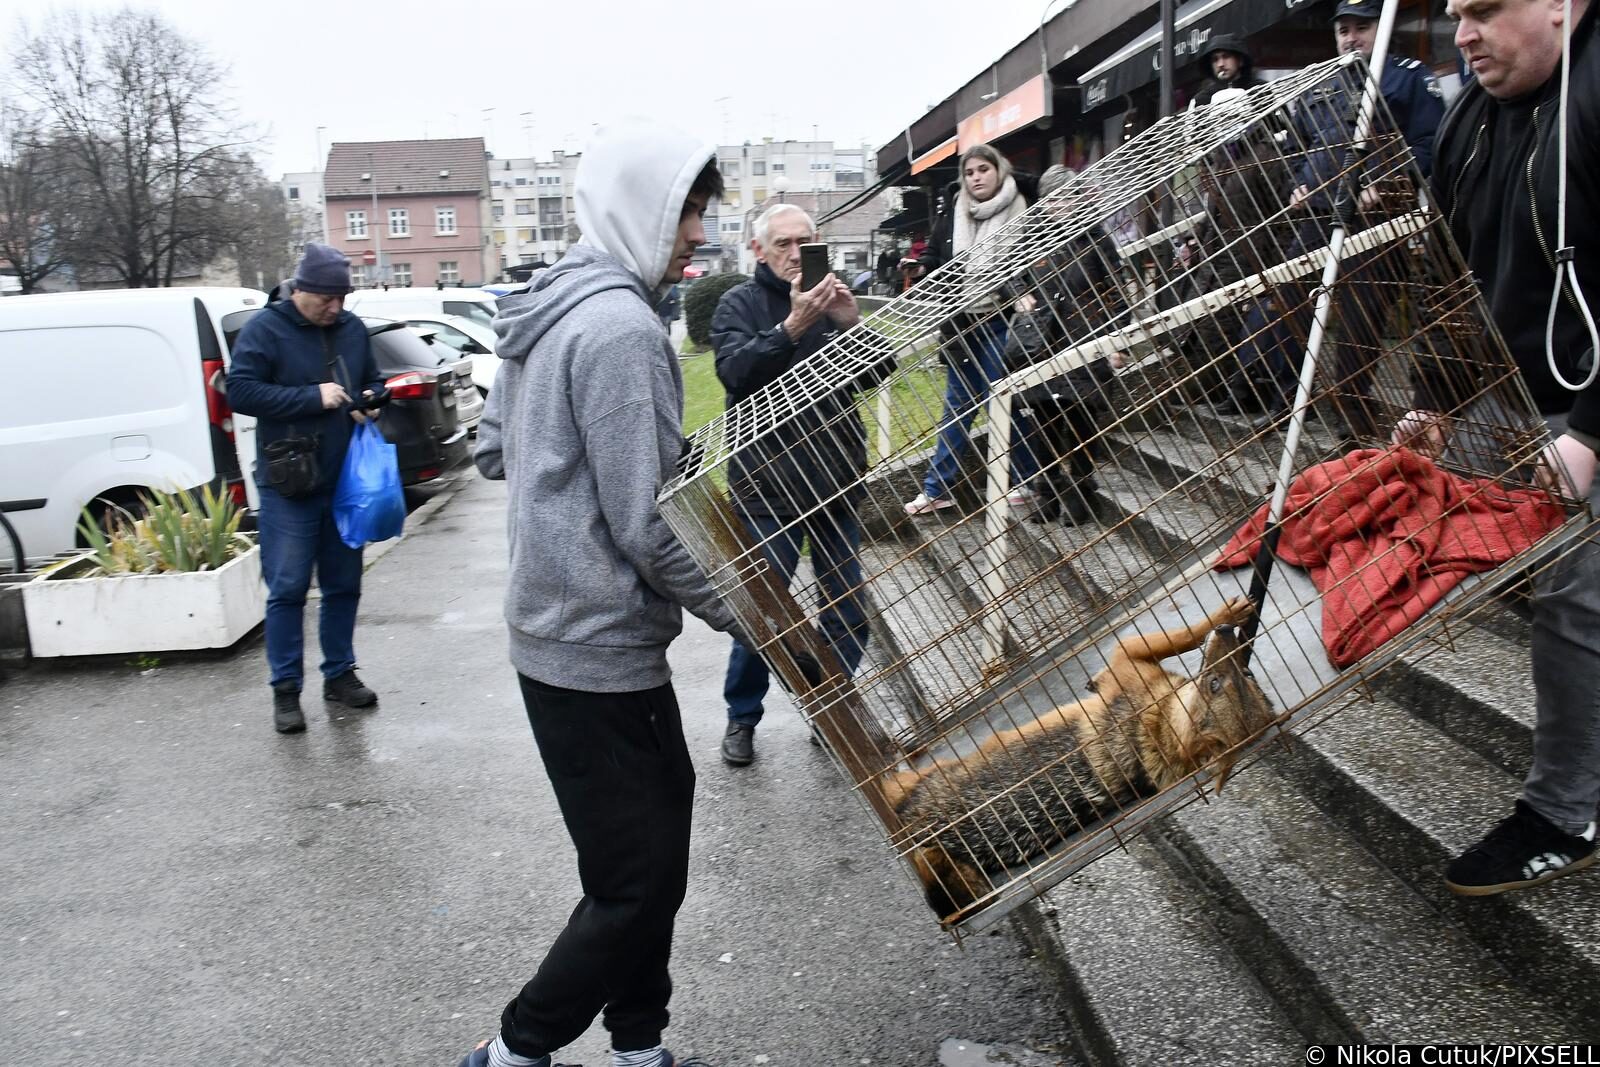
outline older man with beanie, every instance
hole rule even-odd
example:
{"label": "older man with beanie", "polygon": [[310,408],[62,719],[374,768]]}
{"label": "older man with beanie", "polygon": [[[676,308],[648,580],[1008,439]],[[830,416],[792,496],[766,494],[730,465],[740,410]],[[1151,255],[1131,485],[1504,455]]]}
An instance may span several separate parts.
{"label": "older man with beanie", "polygon": [[718,630],[735,630],[735,621],[659,513],[656,498],[682,456],[683,376],[657,309],[704,239],[702,215],[723,190],[712,146],[652,121],[632,120],[601,127],[585,151],[576,178],[576,212],[583,238],[555,265],[535,275],[527,293],[502,300],[495,322],[501,366],[482,424],[475,463],[486,476],[507,481],[511,571],[505,601],[511,653],[532,731],[576,852],[583,897],[532,977],[502,1012],[499,1034],[468,1054],[461,1067],[551,1067],[550,1054],[578,1039],[599,1015],[611,1036],[614,1067],[675,1067],[662,1043],[672,985],[668,972],[675,917],[686,891],[694,781],[666,655],[686,608]]}
{"label": "older man with beanie", "polygon": [[370,417],[351,397],[371,398],[384,390],[362,321],[342,307],[351,287],[346,255],[327,245],[308,243],[286,299],[270,303],[245,326],[233,348],[227,395],[233,411],[257,418],[256,479],[260,496],[259,534],[263,575],[268,589],[265,632],[276,731],[286,734],[302,732],[306,725],[299,698],[303,680],[303,610],[313,572],[321,591],[319,627],[324,699],[351,707],[371,707],[378,698],[357,676],[353,636],[361,585],[363,552],[343,544],[334,521],[331,502],[355,423]]}

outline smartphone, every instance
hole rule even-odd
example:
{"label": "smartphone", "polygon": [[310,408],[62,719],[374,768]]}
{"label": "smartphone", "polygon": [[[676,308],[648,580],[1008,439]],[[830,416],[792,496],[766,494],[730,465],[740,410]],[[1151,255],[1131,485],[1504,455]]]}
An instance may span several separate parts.
{"label": "smartphone", "polygon": [[808,243],[800,245],[801,267],[801,278],[800,283],[802,291],[810,291],[831,273],[829,261],[828,247],[826,243]]}

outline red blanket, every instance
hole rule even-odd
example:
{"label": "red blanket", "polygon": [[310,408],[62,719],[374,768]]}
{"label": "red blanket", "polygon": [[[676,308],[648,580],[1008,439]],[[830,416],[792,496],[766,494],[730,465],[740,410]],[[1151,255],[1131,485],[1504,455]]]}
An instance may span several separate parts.
{"label": "red blanket", "polygon": [[[1353,664],[1416,621],[1467,575],[1492,568],[1526,549],[1561,522],[1564,514],[1544,491],[1507,488],[1489,479],[1468,479],[1448,473],[1410,449],[1361,450],[1311,468],[1290,484],[1278,556],[1285,562],[1306,568],[1323,598],[1323,640],[1333,665],[1342,668]],[[1220,571],[1253,562],[1267,521],[1268,507],[1263,506],[1233,537],[1214,566]]]}

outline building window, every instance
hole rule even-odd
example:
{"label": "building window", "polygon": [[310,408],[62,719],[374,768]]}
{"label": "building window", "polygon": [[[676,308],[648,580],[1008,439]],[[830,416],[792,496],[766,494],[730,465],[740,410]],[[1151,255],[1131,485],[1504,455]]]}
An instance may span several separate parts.
{"label": "building window", "polygon": [[518,239],[522,242],[531,242],[534,238],[534,230],[530,228],[518,230]]}
{"label": "building window", "polygon": [[762,176],[766,174],[766,160],[753,160],[751,172],[752,176]]}
{"label": "building window", "polygon": [[520,216],[525,215],[531,215],[535,214],[534,200],[517,200],[515,207],[515,213]]}
{"label": "building window", "polygon": [[353,265],[350,269],[350,280],[352,288],[361,288],[367,285],[366,267],[358,265]]}
{"label": "building window", "polygon": [[524,186],[528,183],[526,177],[520,176],[515,179],[515,185],[520,186]]}
{"label": "building window", "polygon": [[407,262],[396,262],[392,264],[393,278],[393,284],[398,287],[410,287],[412,283],[411,263]]}
{"label": "building window", "polygon": [[786,165],[784,161],[772,161],[771,168],[774,173],[780,173],[785,171]]}
{"label": "building window", "polygon": [[724,207],[738,209],[741,205],[741,200],[738,191],[729,191],[724,194],[722,203]]}
{"label": "building window", "polygon": [[563,224],[565,220],[560,200],[540,201],[540,225],[556,225]]}
{"label": "building window", "polygon": [[299,187],[294,185],[290,185],[287,192],[287,196],[290,201],[298,201],[300,198],[300,194]]}
{"label": "building window", "polygon": [[723,161],[720,165],[722,174],[726,177],[738,177],[740,173],[740,166],[738,161]]}
{"label": "building window", "polygon": [[530,264],[538,261],[539,257],[533,254],[520,254],[519,259],[522,264]]}
{"label": "building window", "polygon": [[504,216],[504,205],[499,203],[495,203],[492,208],[493,218],[496,222],[502,220]]}
{"label": "building window", "polygon": [[555,242],[562,240],[564,227],[559,225],[542,227],[540,231],[540,238],[542,241]]}
{"label": "building window", "polygon": [[753,205],[759,205],[765,202],[767,198],[767,190],[764,188],[756,188],[753,192]]}
{"label": "building window", "polygon": [[388,210],[388,236],[393,237],[410,237],[409,222],[409,209],[393,208]]}
{"label": "building window", "polygon": [[438,266],[438,279],[441,283],[449,285],[460,283],[459,261],[439,261]]}
{"label": "building window", "polygon": [[368,237],[367,228],[367,220],[365,211],[346,211],[346,229],[347,237],[353,239],[364,239]]}
{"label": "building window", "polygon": [[436,210],[436,233],[440,235],[457,234],[456,209],[452,206],[438,206]]}
{"label": "building window", "polygon": [[721,222],[721,231],[729,233],[737,233],[742,231],[742,220],[738,219]]}

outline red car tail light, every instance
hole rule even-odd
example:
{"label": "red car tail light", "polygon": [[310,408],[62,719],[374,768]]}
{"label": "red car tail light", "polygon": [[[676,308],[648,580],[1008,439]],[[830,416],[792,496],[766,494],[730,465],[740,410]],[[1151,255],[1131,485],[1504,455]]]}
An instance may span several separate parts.
{"label": "red car tail light", "polygon": [[437,380],[435,376],[421,372],[408,372],[389,378],[386,383],[393,400],[418,400],[431,398],[437,390]]}

